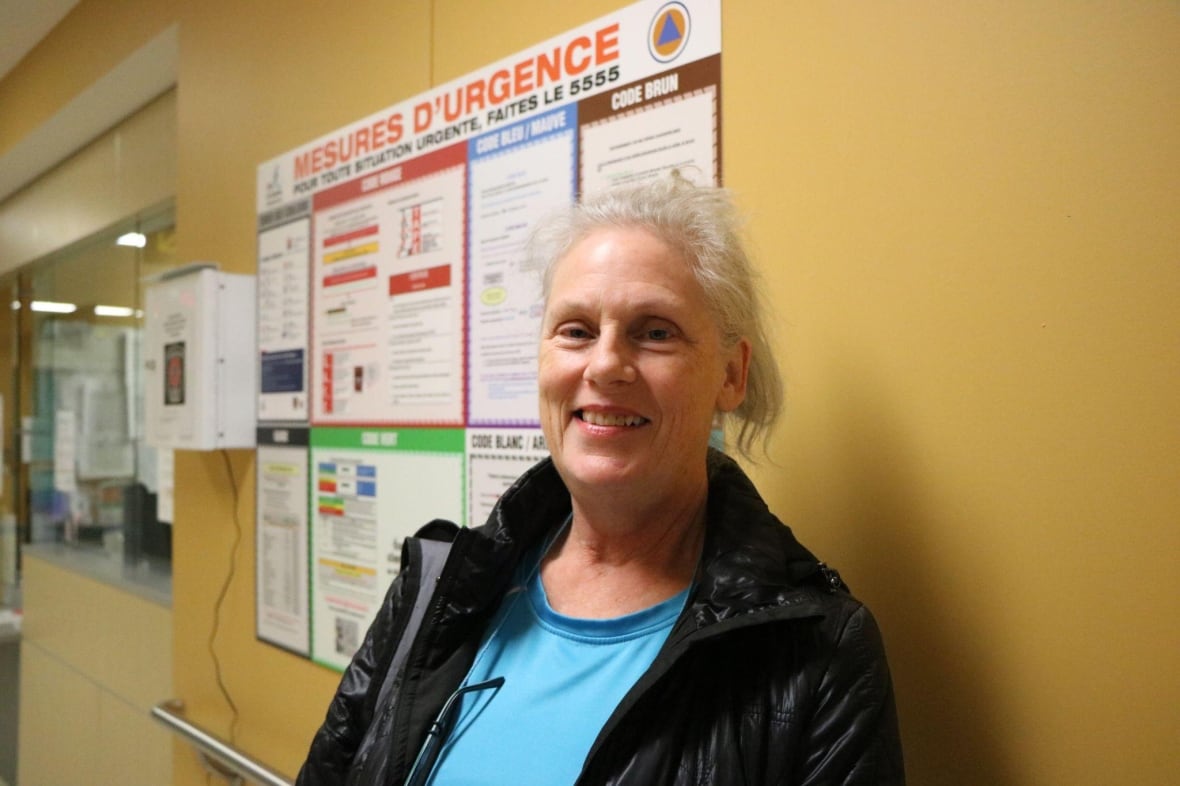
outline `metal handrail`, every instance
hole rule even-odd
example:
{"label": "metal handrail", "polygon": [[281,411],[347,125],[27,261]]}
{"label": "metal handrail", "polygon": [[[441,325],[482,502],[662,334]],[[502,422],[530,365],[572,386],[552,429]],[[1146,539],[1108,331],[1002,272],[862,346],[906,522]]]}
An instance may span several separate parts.
{"label": "metal handrail", "polygon": [[182,714],[184,707],[183,703],[174,699],[157,704],[151,711],[152,717],[188,741],[198,752],[204,765],[232,783],[241,783],[243,779],[266,786],[292,786],[292,782],[275,771],[199,726],[185,719]]}

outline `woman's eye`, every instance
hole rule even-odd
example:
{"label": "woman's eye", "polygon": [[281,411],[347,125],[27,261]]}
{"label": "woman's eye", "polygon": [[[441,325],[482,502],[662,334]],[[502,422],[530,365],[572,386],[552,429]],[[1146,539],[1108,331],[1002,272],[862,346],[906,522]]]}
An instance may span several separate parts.
{"label": "woman's eye", "polygon": [[559,331],[564,337],[572,339],[585,339],[591,337],[590,332],[585,328],[578,326],[568,326]]}
{"label": "woman's eye", "polygon": [[666,341],[673,337],[673,332],[670,328],[664,327],[647,328],[642,335],[647,340],[659,342]]}

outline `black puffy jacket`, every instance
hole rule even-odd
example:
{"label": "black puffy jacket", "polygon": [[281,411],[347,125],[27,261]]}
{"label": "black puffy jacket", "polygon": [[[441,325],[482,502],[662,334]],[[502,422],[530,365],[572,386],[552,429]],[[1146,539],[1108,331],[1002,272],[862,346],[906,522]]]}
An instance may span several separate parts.
{"label": "black puffy jacket", "polygon": [[[610,784],[614,786],[779,784],[789,786],[904,784],[904,776],[892,686],[880,635],[873,617],[768,509],[748,479],[733,461],[714,451],[710,455],[706,543],[689,600],[655,661],[619,704],[591,747],[577,785]],[[460,529],[448,522],[432,522],[406,543],[402,567],[362,645],[346,671],[299,774],[297,786],[352,784],[402,785],[435,715],[466,675],[487,622],[496,609],[522,555],[570,512],[569,497],[551,462],[534,466],[502,497],[487,524],[477,529]],[[419,556],[429,540],[454,540],[416,638],[395,673],[386,674],[422,581]]]}

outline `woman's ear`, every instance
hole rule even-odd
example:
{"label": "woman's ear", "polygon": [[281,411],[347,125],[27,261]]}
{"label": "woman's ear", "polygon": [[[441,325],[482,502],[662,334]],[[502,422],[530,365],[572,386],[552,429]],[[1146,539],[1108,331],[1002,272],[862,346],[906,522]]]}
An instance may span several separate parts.
{"label": "woman's ear", "polygon": [[747,382],[751,353],[751,346],[749,341],[743,337],[736,342],[728,351],[725,361],[725,375],[722,386],[718,394],[716,405],[716,410],[720,412],[730,412],[734,410],[745,400]]}

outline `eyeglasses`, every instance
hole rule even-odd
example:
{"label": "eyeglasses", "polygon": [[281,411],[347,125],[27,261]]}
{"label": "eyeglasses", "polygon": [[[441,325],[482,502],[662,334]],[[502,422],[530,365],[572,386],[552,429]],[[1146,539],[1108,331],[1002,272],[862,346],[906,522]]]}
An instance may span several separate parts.
{"label": "eyeglasses", "polygon": [[498,690],[505,682],[505,677],[498,677],[487,681],[461,687],[449,696],[431,727],[407,778],[404,786],[424,786],[431,774],[440,754],[442,746],[450,732],[455,721],[455,713],[459,705],[458,700],[465,694],[486,690]]}

